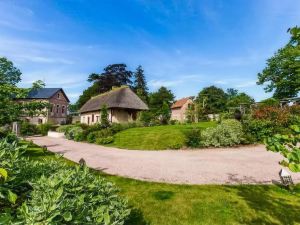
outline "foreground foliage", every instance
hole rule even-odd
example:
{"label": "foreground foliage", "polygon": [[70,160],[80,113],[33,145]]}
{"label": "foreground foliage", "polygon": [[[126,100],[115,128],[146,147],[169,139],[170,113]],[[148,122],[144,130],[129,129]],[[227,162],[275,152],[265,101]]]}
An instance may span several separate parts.
{"label": "foreground foliage", "polygon": [[51,159],[40,161],[33,161],[24,156],[27,152],[27,146],[18,146],[16,142],[12,144],[8,143],[5,140],[0,142],[0,177],[1,181],[0,192],[0,224],[11,224],[15,223],[26,224],[103,224],[123,224],[130,212],[127,206],[127,202],[118,196],[118,191],[114,185],[100,176],[95,176],[87,167],[75,165],[70,166],[64,162],[58,157]]}
{"label": "foreground foliage", "polygon": [[289,168],[291,171],[296,172],[300,172],[300,149],[299,145],[300,139],[300,130],[299,126],[293,125],[295,126],[291,126],[292,132],[292,134],[286,135],[282,135],[278,134],[274,136],[268,137],[265,141],[268,150],[271,151],[276,152],[280,152],[280,154],[284,156],[285,160],[281,161],[280,164]]}

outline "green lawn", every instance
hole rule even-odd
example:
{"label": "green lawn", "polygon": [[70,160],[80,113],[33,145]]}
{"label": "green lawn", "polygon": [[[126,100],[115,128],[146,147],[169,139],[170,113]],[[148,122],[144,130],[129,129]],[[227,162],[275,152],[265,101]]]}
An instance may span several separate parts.
{"label": "green lawn", "polygon": [[109,146],[114,146],[120,148],[128,149],[151,150],[162,150],[166,149],[175,148],[178,146],[183,146],[185,141],[183,131],[195,127],[201,128],[203,129],[209,127],[217,125],[215,122],[200,122],[202,123],[183,125],[167,125],[163,126],[143,127],[133,128],[125,130],[116,134],[114,142]]}
{"label": "green lawn", "polygon": [[[104,176],[119,187],[122,195],[128,199],[130,204],[134,209],[128,225],[142,225],[146,224],[157,225],[187,225],[210,224],[214,225],[223,224],[300,224],[300,184],[296,187],[293,193],[274,185],[236,185],[232,186],[214,185],[176,185],[157,183],[145,182],[114,176],[106,175],[95,171],[95,176]],[[52,158],[53,154],[48,152],[43,153],[40,147],[31,146],[30,151],[26,154],[34,160],[48,158]]]}

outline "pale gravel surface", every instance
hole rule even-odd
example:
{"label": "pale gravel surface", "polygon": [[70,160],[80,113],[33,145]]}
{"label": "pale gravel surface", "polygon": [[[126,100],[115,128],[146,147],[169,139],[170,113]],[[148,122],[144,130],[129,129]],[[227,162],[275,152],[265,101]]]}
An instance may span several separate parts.
{"label": "pale gravel surface", "polygon": [[[139,151],[141,150],[126,150],[85,143],[76,142],[60,138],[40,137],[31,137],[30,140],[39,145],[45,145],[50,151],[63,154],[65,158],[77,162],[83,157],[89,167],[102,171],[109,174],[132,178],[141,180],[161,182],[181,184],[251,184],[264,184],[271,183],[279,180],[278,173],[281,167],[278,163],[282,158],[279,154],[266,151],[264,145],[251,146],[236,148],[228,148],[189,150]],[[293,181],[300,183],[300,173],[296,174],[292,173]]]}

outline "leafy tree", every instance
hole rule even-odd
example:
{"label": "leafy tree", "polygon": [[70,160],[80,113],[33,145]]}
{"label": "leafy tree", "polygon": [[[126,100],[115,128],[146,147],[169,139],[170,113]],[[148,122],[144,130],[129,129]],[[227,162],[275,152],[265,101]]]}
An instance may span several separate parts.
{"label": "leafy tree", "polygon": [[264,91],[269,92],[274,91],[273,97],[279,99],[283,98],[296,97],[300,89],[300,27],[295,27],[288,30],[291,36],[289,43],[282,48],[277,51],[274,56],[267,60],[267,66],[262,72],[258,74],[258,85],[267,84]]}
{"label": "leafy tree", "polygon": [[93,73],[89,75],[88,80],[89,82],[93,82],[93,85],[84,91],[82,95],[80,96],[78,101],[77,103],[79,108],[88,101],[91,97],[108,91],[112,89],[112,87],[119,87],[123,85],[129,85],[129,87],[132,83],[131,79],[132,77],[132,72],[128,70],[127,69],[125,64],[113,64],[106,67],[105,67],[103,72],[101,74]]}
{"label": "leafy tree", "polygon": [[227,95],[229,99],[234,97],[238,95],[239,91],[236,89],[232,88],[228,88],[226,92],[227,92]]}
{"label": "leafy tree", "polygon": [[[170,118],[170,108],[173,102],[175,97],[173,93],[165,87],[162,87],[157,90],[159,91],[154,92],[149,95],[149,105],[150,111],[152,118],[152,120],[159,119],[162,123],[166,123]],[[149,113],[147,113],[147,118],[149,118]]]}
{"label": "leafy tree", "polygon": [[109,124],[108,116],[108,112],[106,104],[105,106],[104,104],[101,108],[101,126],[106,128],[107,127],[108,127],[110,123]]}
{"label": "leafy tree", "polygon": [[204,114],[212,114],[219,113],[226,110],[226,104],[227,96],[225,92],[220,88],[213,86],[212,86],[204,88],[202,91],[200,91],[196,99],[197,107],[199,107]]}
{"label": "leafy tree", "polygon": [[239,93],[232,97],[228,99],[227,103],[227,107],[238,107],[242,105],[244,106],[248,106],[248,107],[256,101],[251,97],[245,93],[243,92],[241,93]]}
{"label": "leafy tree", "polygon": [[144,69],[143,71],[142,66],[138,66],[134,74],[134,80],[133,87],[137,95],[146,103],[148,102],[148,89],[144,73]]}
{"label": "leafy tree", "polygon": [[277,99],[273,98],[269,98],[261,101],[259,106],[263,107],[268,106],[274,106],[276,107],[280,105],[280,101]]}
{"label": "leafy tree", "polygon": [[34,82],[33,81],[32,88],[32,89],[36,89],[34,90],[39,89],[40,89],[45,87],[45,83],[43,81],[39,80],[38,80]]}
{"label": "leafy tree", "polygon": [[186,118],[186,122],[191,123],[195,122],[197,117],[195,116],[197,116],[197,112],[195,106],[195,105],[196,104],[192,103],[190,104],[189,104],[187,109],[185,113]]}
{"label": "leafy tree", "polygon": [[[35,102],[15,101],[18,99],[26,98],[28,94],[31,89],[22,89],[17,87],[17,83],[21,82],[21,74],[20,70],[15,67],[12,62],[2,56],[0,59],[0,126],[7,124],[9,124],[14,121],[18,121],[22,115],[34,116],[35,115],[43,114],[43,109],[49,105],[47,103],[39,102]],[[42,83],[38,81],[33,84],[36,89]]]}

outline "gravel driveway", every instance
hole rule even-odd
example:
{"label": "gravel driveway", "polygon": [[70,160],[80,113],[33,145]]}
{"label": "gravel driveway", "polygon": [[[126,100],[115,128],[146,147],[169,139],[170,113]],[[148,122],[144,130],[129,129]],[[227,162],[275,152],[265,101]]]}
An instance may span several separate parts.
{"label": "gravel driveway", "polygon": [[[175,150],[153,151],[124,150],[85,143],[76,142],[60,138],[42,137],[31,137],[30,140],[39,145],[46,145],[50,151],[64,154],[64,157],[73,161],[77,162],[82,158],[84,158],[88,166],[109,174],[122,176],[141,180],[171,183],[184,184],[255,184],[259,183],[264,184],[279,180],[278,173],[281,167],[278,163],[282,158],[279,154],[266,151],[263,145],[234,148],[226,148],[194,150]],[[292,176],[295,182],[300,182],[300,173],[296,174],[292,173]]]}

